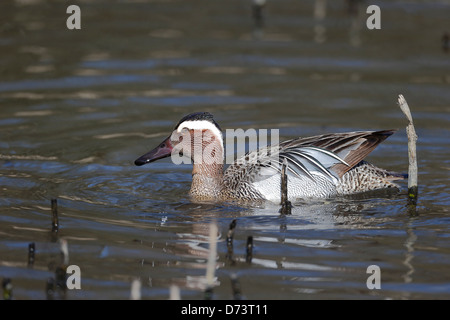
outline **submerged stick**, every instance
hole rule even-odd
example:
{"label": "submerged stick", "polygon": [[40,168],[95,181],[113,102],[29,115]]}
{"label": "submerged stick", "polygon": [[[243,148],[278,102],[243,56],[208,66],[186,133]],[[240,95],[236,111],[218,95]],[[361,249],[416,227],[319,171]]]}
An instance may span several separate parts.
{"label": "submerged stick", "polygon": [[46,291],[45,289],[46,295],[46,299],[48,300],[52,300],[54,299],[55,289],[55,282],[54,278],[50,277],[51,278],[48,278],[46,285]]}
{"label": "submerged stick", "polygon": [[406,128],[408,139],[408,155],[409,159],[408,176],[408,203],[413,205],[417,205],[418,191],[418,171],[416,151],[416,146],[417,136],[415,130],[411,113],[408,105],[403,95],[399,95],[398,103],[402,111],[408,119],[408,125]]}
{"label": "submerged stick", "polygon": [[58,266],[55,271],[55,280],[54,285],[55,283],[55,287],[54,294],[58,293],[59,294],[59,298],[64,300],[66,299],[67,283],[67,278],[66,267],[64,266]]}
{"label": "submerged stick", "polygon": [[287,167],[287,159],[285,158],[282,165],[281,176],[281,206],[282,206],[279,212],[282,214],[291,214],[291,211],[292,205],[288,198],[287,173],[286,175]]}
{"label": "submerged stick", "polygon": [[236,274],[233,273],[231,276],[231,285],[232,289],[233,297],[235,300],[241,300],[242,298],[241,291],[241,287],[238,279]]}

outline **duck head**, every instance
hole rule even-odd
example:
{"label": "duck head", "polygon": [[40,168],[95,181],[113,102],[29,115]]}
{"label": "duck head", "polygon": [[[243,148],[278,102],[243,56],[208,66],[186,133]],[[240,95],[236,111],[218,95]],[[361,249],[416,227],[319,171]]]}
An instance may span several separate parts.
{"label": "duck head", "polygon": [[197,164],[202,164],[223,163],[223,138],[221,130],[219,126],[214,120],[212,114],[205,112],[196,112],[188,115],[182,118],[175,127],[170,136],[163,141],[156,147],[135,160],[135,165],[140,166],[170,156],[175,164],[179,164],[183,162],[182,160],[183,156],[191,159],[192,163]]}

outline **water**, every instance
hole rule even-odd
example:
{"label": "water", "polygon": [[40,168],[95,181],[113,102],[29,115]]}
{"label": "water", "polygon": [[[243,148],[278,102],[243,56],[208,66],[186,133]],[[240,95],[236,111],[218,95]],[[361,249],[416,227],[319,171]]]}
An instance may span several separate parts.
{"label": "water", "polygon": [[[69,263],[81,267],[81,290],[68,290],[66,299],[129,299],[132,279],[142,280],[142,299],[168,299],[170,286],[179,286],[181,299],[204,299],[209,224],[215,220],[220,231],[214,299],[233,299],[231,279],[236,276],[245,299],[450,299],[450,233],[448,173],[450,168],[448,148],[450,97],[450,55],[443,50],[441,38],[449,30],[449,1],[377,1],[381,9],[381,30],[366,30],[364,5],[357,16],[348,13],[345,1],[328,1],[326,18],[314,17],[315,1],[270,1],[264,9],[264,28],[255,30],[249,1],[178,1],[80,2],[82,30],[66,29],[66,4],[33,0],[0,3],[0,195],[0,278],[12,279],[14,299],[46,299],[45,285],[60,262],[60,240],[65,238],[69,247]],[[174,166],[167,160],[136,168],[132,161],[161,142],[183,115],[197,111],[211,111],[222,128],[280,128],[281,140],[329,132],[398,128],[398,132],[377,148],[367,159],[385,169],[407,172],[406,120],[396,104],[398,94],[404,94],[412,110],[418,135],[419,201],[415,214],[406,209],[405,183],[399,193],[376,193],[369,196],[296,203],[291,216],[280,216],[278,206],[250,207],[192,204],[187,196],[191,180],[190,165]],[[369,265],[378,265],[381,271],[381,289],[367,289]],[[52,236],[50,199],[58,198],[59,232]],[[226,234],[233,219],[238,223],[234,235],[232,260],[227,255]],[[35,264],[27,266],[28,244],[36,243]],[[253,258],[250,264],[245,261],[248,236],[253,237]]]}

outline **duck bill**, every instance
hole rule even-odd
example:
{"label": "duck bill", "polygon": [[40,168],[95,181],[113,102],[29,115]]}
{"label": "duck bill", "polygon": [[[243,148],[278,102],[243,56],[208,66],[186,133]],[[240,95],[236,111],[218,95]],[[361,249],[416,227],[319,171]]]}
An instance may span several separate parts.
{"label": "duck bill", "polygon": [[162,142],[162,143],[152,150],[135,160],[135,165],[140,166],[157,160],[171,156],[171,154],[173,147],[170,140],[170,135],[169,137]]}

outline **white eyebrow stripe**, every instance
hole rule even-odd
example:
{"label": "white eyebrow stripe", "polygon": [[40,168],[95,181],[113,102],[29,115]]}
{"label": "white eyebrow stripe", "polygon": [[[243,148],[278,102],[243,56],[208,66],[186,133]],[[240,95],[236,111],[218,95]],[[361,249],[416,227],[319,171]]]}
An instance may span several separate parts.
{"label": "white eyebrow stripe", "polygon": [[223,139],[222,132],[218,129],[216,125],[215,125],[209,121],[205,120],[197,120],[195,121],[189,120],[183,122],[178,126],[177,131],[179,134],[183,128],[186,128],[190,130],[210,130],[213,134],[215,136],[219,138],[223,150]]}

